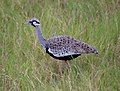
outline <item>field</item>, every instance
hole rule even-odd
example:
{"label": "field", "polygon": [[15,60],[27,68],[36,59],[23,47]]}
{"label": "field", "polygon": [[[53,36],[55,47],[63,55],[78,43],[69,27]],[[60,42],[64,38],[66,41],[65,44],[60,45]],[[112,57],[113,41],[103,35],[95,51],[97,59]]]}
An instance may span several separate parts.
{"label": "field", "polygon": [[[0,0],[0,91],[120,91],[120,1],[118,0]],[[62,77],[59,77],[58,70],[58,66],[63,64],[62,62],[52,58],[47,54],[45,52],[41,46],[36,35],[33,27],[27,24],[27,20],[33,18],[37,18],[41,21],[42,32],[45,38],[48,39],[51,37],[59,35],[66,35],[70,36],[94,46],[98,49],[99,55],[90,54],[86,55],[82,55],[75,59],[70,61],[71,69],[68,73],[65,69],[65,71],[62,75]]]}

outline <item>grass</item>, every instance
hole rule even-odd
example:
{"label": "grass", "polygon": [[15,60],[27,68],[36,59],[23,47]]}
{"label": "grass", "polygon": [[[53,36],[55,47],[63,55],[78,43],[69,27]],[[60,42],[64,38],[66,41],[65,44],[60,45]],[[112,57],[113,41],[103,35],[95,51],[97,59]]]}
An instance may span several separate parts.
{"label": "grass", "polygon": [[[1,0],[0,7],[0,67],[0,91],[119,91],[120,89],[120,29],[120,4],[119,0],[59,0],[5,0]],[[99,55],[97,56],[91,54],[89,55],[83,55],[75,59],[70,61],[72,69],[69,73],[64,73],[62,78],[57,79],[57,66],[60,62],[58,63],[55,59],[51,58],[48,54],[46,54],[42,48],[39,43],[33,27],[29,26],[25,21],[29,19],[35,17],[41,20],[42,32],[46,39],[56,35],[68,35],[85,42],[95,46],[99,51]]]}

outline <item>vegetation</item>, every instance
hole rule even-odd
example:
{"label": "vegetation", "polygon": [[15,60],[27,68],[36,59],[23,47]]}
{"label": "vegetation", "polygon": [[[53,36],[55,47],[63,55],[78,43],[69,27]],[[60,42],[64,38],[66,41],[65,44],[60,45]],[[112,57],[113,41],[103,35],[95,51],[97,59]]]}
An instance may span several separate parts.
{"label": "vegetation", "polygon": [[[1,0],[0,3],[0,63],[0,91],[120,91],[120,1],[118,0]],[[29,26],[26,21],[34,17],[38,18],[41,21],[42,31],[46,39],[47,39],[53,36],[60,35],[68,35],[73,37],[79,40],[81,40],[94,46],[98,49],[99,55],[97,56],[92,54],[88,55],[83,55],[75,59],[70,61],[71,66],[71,70],[63,74],[61,78],[58,78],[57,67],[62,62],[52,58],[47,54],[44,51],[39,43],[33,27]]]}

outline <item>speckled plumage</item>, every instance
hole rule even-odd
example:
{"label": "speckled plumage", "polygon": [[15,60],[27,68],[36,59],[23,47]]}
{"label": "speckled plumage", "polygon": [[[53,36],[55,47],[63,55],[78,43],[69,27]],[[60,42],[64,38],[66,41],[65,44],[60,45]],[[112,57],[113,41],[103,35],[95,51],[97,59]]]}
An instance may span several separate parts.
{"label": "speckled plumage", "polygon": [[[47,41],[47,45],[48,49],[47,47],[47,52],[51,53],[51,54],[59,59],[59,57],[65,57],[69,56],[76,55],[75,57],[76,57],[82,54],[87,53],[95,53],[96,52],[97,54],[97,50],[93,47],[83,42],[77,40],[68,36],[59,36],[51,38]],[[74,59],[74,56],[73,57]]]}
{"label": "speckled plumage", "polygon": [[98,51],[93,47],[85,43],[80,41],[68,36],[59,36],[53,37],[48,40],[45,40],[43,36],[42,35],[40,24],[39,20],[34,18],[30,20],[29,21],[28,23],[32,25],[34,27],[35,27],[36,32],[38,36],[38,38],[41,44],[48,54],[53,57],[57,59],[64,60],[70,60],[79,56],[82,54],[84,54],[93,53],[98,54]]}

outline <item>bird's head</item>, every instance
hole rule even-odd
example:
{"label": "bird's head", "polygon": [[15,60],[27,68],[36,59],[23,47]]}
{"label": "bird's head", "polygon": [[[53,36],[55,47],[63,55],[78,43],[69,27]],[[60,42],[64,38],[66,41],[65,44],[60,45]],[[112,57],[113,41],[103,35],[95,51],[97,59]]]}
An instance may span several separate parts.
{"label": "bird's head", "polygon": [[28,19],[28,23],[33,26],[35,27],[40,25],[40,21],[38,19],[34,18],[29,20]]}

